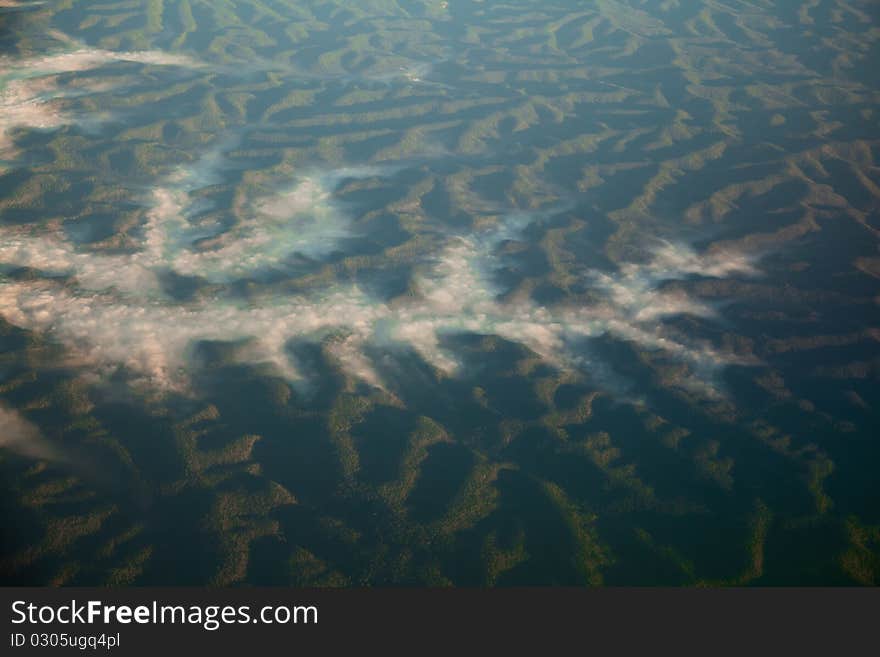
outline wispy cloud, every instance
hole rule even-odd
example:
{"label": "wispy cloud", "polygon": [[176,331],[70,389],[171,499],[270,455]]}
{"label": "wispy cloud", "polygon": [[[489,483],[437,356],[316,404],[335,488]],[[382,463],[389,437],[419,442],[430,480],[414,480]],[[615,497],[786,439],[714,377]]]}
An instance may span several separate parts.
{"label": "wispy cloud", "polygon": [[20,57],[0,56],[0,158],[7,159],[14,157],[12,133],[17,128],[50,129],[72,124],[94,121],[93,117],[79,115],[64,105],[64,99],[105,89],[102,82],[87,83],[77,79],[77,86],[66,86],[58,79],[61,74],[86,72],[99,69],[111,63],[128,62],[154,66],[171,66],[192,69],[200,65],[189,57],[159,51],[119,52],[83,47],[43,56]]}
{"label": "wispy cloud", "polygon": [[0,9],[6,8],[19,9],[24,9],[32,7],[37,7],[46,4],[45,2],[37,1],[25,2],[21,2],[17,0],[0,0]]}
{"label": "wispy cloud", "polygon": [[325,250],[338,236],[346,234],[344,215],[333,202],[332,190],[344,177],[376,175],[376,170],[341,170],[305,176],[288,190],[252,201],[253,216],[215,250],[199,253],[190,250],[186,236],[187,186],[210,175],[210,166],[198,176],[176,175],[180,186],[172,193],[164,186],[151,212],[141,253],[123,256],[78,253],[60,238],[4,237],[0,262],[26,264],[39,270],[62,261],[77,282],[76,286],[46,279],[6,282],[0,286],[0,314],[17,326],[53,333],[79,362],[109,370],[121,365],[158,386],[182,389],[187,385],[192,347],[200,340],[246,342],[238,357],[249,362],[270,364],[291,381],[304,380],[288,346],[292,340],[320,340],[334,334],[327,351],[338,359],[340,368],[356,379],[381,388],[384,384],[371,359],[371,346],[408,347],[441,371],[453,376],[463,363],[445,345],[444,336],[465,332],[496,335],[524,345],[558,368],[587,367],[590,360],[581,347],[584,339],[609,335],[667,355],[694,368],[693,388],[712,395],[712,378],[717,369],[738,359],[709,345],[677,335],[666,327],[663,318],[683,314],[712,318],[714,308],[667,284],[693,275],[717,277],[755,274],[751,261],[740,252],[697,253],[682,244],[661,243],[643,263],[624,263],[617,272],[586,271],[583,278],[596,291],[596,300],[588,305],[555,304],[547,307],[529,299],[506,300],[493,275],[500,265],[497,247],[505,240],[518,237],[539,213],[511,213],[490,230],[449,238],[444,249],[424,262],[415,280],[419,295],[389,304],[371,297],[356,286],[332,285],[300,296],[269,292],[246,303],[219,294],[213,299],[179,303],[156,292],[157,273],[162,269],[229,282],[259,267],[276,265],[297,249]]}
{"label": "wispy cloud", "polygon": [[60,452],[45,439],[38,428],[22,416],[18,411],[0,405],[0,449],[4,449],[28,458],[43,460],[59,460]]}
{"label": "wispy cloud", "polygon": [[222,180],[222,171],[226,165],[223,152],[230,144],[225,141],[192,165],[175,170],[150,192],[140,248],[133,253],[113,254],[81,247],[54,231],[40,233],[31,228],[5,229],[0,247],[0,264],[27,267],[44,272],[75,277],[79,287],[93,291],[116,290],[130,296],[154,298],[162,296],[161,275],[167,273],[198,277],[213,283],[228,283],[270,271],[284,270],[294,255],[320,259],[338,250],[354,234],[350,213],[334,196],[334,191],[344,180],[377,176],[390,170],[376,167],[360,167],[305,171],[289,184],[273,192],[257,193],[245,200],[230,226],[216,220],[205,221],[200,217],[210,206],[194,199],[194,193]]}
{"label": "wispy cloud", "polygon": [[163,225],[155,225],[151,228],[158,239],[164,229],[166,251],[171,267],[176,273],[201,277],[213,282],[226,282],[258,274],[262,271],[284,269],[292,256],[304,256],[314,259],[323,258],[341,248],[342,243],[353,236],[351,217],[334,197],[334,191],[343,180],[378,176],[383,172],[380,168],[365,167],[306,172],[298,177],[294,183],[275,192],[250,199],[243,210],[244,218],[232,227],[217,232],[208,248],[196,248],[180,213],[176,214],[177,241],[168,241],[168,224],[175,220],[169,217]]}

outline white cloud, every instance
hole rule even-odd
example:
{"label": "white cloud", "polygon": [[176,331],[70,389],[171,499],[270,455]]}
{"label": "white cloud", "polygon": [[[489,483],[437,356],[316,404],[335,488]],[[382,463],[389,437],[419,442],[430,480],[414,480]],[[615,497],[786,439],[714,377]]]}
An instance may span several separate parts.
{"label": "white cloud", "polygon": [[316,259],[324,258],[339,249],[344,241],[352,236],[351,218],[332,194],[343,179],[379,176],[383,170],[376,168],[343,168],[338,170],[308,172],[298,178],[294,184],[273,194],[253,199],[245,209],[247,216],[235,226],[218,234],[212,246],[200,251],[188,243],[182,213],[177,213],[180,241],[167,244],[170,251],[170,266],[176,273],[202,277],[213,282],[227,282],[259,273],[263,270],[284,269],[290,256],[301,255]]}
{"label": "white cloud", "polygon": [[45,4],[45,2],[36,1],[30,2],[22,2],[15,0],[0,0],[0,8],[10,8],[17,9],[33,7],[40,6]]}
{"label": "white cloud", "polygon": [[37,427],[27,420],[17,411],[0,405],[0,449],[4,449],[28,458],[42,460],[57,460],[61,457],[58,450],[48,443]]}
{"label": "white cloud", "polygon": [[[623,263],[616,272],[586,271],[583,275],[599,297],[593,305],[542,305],[530,300],[504,301],[493,280],[500,263],[496,250],[503,241],[517,238],[546,211],[503,214],[494,228],[452,238],[417,276],[419,296],[390,306],[353,287],[332,286],[299,296],[271,292],[244,305],[224,295],[222,285],[269,271],[284,270],[295,255],[321,260],[340,248],[354,235],[352,218],[334,194],[343,179],[386,175],[391,169],[370,167],[304,171],[274,191],[252,195],[236,205],[230,223],[207,223],[195,198],[199,190],[222,181],[229,142],[223,142],[192,164],[172,172],[152,190],[138,250],[115,255],[81,247],[57,233],[30,228],[0,227],[0,265],[26,266],[47,273],[68,274],[74,282],[64,284],[46,279],[0,282],[0,315],[26,329],[49,332],[65,343],[78,362],[108,370],[122,365],[160,387],[185,388],[191,347],[199,340],[248,340],[240,357],[251,362],[268,362],[291,381],[302,379],[285,345],[294,338],[319,339],[330,331],[339,332],[327,347],[351,376],[376,387],[383,384],[369,357],[369,345],[406,345],[441,370],[453,374],[460,365],[456,355],[442,348],[444,335],[463,332],[494,334],[522,344],[558,367],[586,365],[579,341],[608,334],[688,363],[707,382],[717,368],[736,359],[705,344],[673,334],[664,324],[664,318],[680,314],[712,318],[713,308],[688,294],[684,287],[666,285],[695,275],[715,277],[756,274],[748,256],[731,250],[697,253],[683,244],[659,242],[645,262]],[[23,59],[0,58],[0,157],[12,127],[50,128],[77,120],[57,103],[67,93],[58,84],[59,73],[94,70],[114,61],[190,68],[198,65],[188,58],[161,52],[113,52],[70,45],[71,52]],[[159,279],[165,272],[201,277],[219,286],[216,299],[179,302],[165,296]],[[428,70],[401,69],[404,76],[419,77]]]}
{"label": "white cloud", "polygon": [[[526,227],[534,216],[513,215],[493,230],[451,240],[417,278],[420,296],[391,305],[375,300],[356,287],[334,286],[305,295],[285,295],[273,292],[244,304],[223,297],[186,303],[111,290],[95,291],[114,267],[121,287],[144,292],[151,288],[148,275],[158,263],[181,263],[180,251],[161,261],[155,255],[166,239],[147,232],[145,251],[124,261],[94,254],[63,254],[80,283],[76,288],[47,280],[9,281],[0,285],[0,313],[11,323],[33,330],[48,331],[64,342],[80,363],[109,370],[122,365],[160,387],[183,389],[187,386],[190,349],[198,340],[248,341],[238,357],[252,363],[269,363],[291,381],[303,381],[286,345],[293,339],[318,340],[334,332],[328,350],[351,377],[375,386],[383,385],[369,356],[369,345],[410,347],[438,369],[453,375],[460,365],[457,356],[443,348],[443,336],[463,332],[493,334],[524,345],[558,367],[589,365],[577,344],[585,338],[609,335],[658,351],[691,366],[695,377],[690,387],[712,394],[711,375],[721,366],[738,360],[707,345],[677,337],[665,328],[662,319],[679,313],[710,317],[713,309],[681,291],[665,291],[663,283],[697,274],[716,276],[755,273],[748,260],[738,253],[696,253],[682,245],[662,244],[647,262],[624,264],[617,273],[586,272],[600,298],[588,306],[559,305],[546,307],[529,300],[503,301],[491,275],[498,264],[494,246]],[[263,216],[306,213],[313,217],[317,208],[333,206],[325,191],[311,189],[287,201],[283,195],[256,203]],[[29,242],[31,262],[51,262],[58,256],[46,241]],[[165,220],[180,213],[181,203],[171,200],[158,204],[153,212]],[[246,260],[230,258],[233,263],[224,268],[219,258],[213,271],[236,277]],[[328,173],[301,184],[337,180],[341,174]],[[11,251],[1,249],[0,260],[7,262]],[[155,218],[154,230],[161,232],[162,221]]]}
{"label": "white cloud", "polygon": [[188,57],[159,51],[119,52],[82,47],[74,50],[42,56],[22,57],[0,56],[0,158],[9,159],[15,156],[11,134],[16,128],[49,129],[76,123],[93,122],[94,118],[79,116],[63,105],[64,99],[90,91],[98,91],[105,88],[103,83],[84,83],[78,79],[76,87],[66,87],[59,82],[58,75],[68,73],[80,73],[98,69],[114,62],[131,62],[155,66],[172,66],[190,69],[198,67],[198,63]]}
{"label": "white cloud", "polygon": [[[40,233],[40,228],[5,228],[0,243],[0,264],[28,267],[48,273],[73,275],[81,288],[93,291],[106,291],[112,288],[131,297],[159,298],[163,296],[159,277],[165,272],[200,277],[212,283],[226,283],[273,270],[283,270],[295,254],[319,260],[340,249],[345,241],[353,236],[352,220],[344,206],[334,198],[334,191],[343,180],[381,175],[393,169],[376,167],[351,167],[305,171],[291,185],[279,186],[278,191],[247,199],[231,227],[199,219],[199,212],[211,208],[195,200],[193,193],[222,181],[222,170],[227,167],[224,153],[232,144],[231,140],[224,140],[191,165],[180,167],[167,176],[150,194],[140,249],[132,253],[112,254],[79,246],[53,231]],[[211,245],[203,248],[199,241],[210,238]]]}

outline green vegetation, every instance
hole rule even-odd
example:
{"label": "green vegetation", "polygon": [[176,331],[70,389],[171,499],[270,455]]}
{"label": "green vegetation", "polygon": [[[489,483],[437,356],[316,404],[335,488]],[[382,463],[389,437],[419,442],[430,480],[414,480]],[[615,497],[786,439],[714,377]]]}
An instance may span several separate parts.
{"label": "green vegetation", "polygon": [[[150,0],[145,2],[66,0],[28,11],[9,24],[11,49],[0,82],[0,397],[0,482],[4,517],[14,529],[0,554],[0,579],[21,585],[286,584],[309,586],[432,585],[877,585],[880,580],[880,417],[880,149],[877,15],[866,3],[823,0],[805,3],[593,2]],[[306,329],[279,339],[291,371],[284,371],[248,337],[161,341],[207,307],[217,325],[266,314],[261,330],[322,323],[319,302],[352,289],[364,295],[336,306],[346,329]],[[449,244],[473,247],[472,272],[455,260],[452,273],[474,277],[436,295],[450,307],[482,286],[498,295],[431,334],[432,316],[415,316]],[[647,267],[658,244],[685,242],[702,254],[743,254],[754,271],[687,270],[673,278]],[[233,281],[173,268],[175,239],[192,236],[185,257],[231,252],[218,266],[242,265]],[[146,253],[160,265],[98,276],[92,261]],[[119,320],[112,364],[82,336],[107,336]],[[54,72],[46,55],[73,52],[97,60]],[[279,248],[281,230],[297,246],[262,268],[246,262]],[[16,79],[32,75],[34,94],[14,118]],[[628,294],[649,320],[615,317],[615,302]],[[36,328],[26,327],[16,290],[25,288],[30,316],[51,318]],[[167,309],[151,343],[142,330],[152,311]],[[172,384],[158,387],[142,370],[155,363]],[[647,296],[682,311],[650,316]],[[365,346],[358,330],[371,320],[377,328]],[[650,322],[662,329],[662,340],[643,339]],[[233,248],[249,238],[258,246],[240,257]],[[114,313],[89,315],[112,297]],[[625,327],[591,333],[588,324]],[[442,368],[435,351],[459,367]]]}

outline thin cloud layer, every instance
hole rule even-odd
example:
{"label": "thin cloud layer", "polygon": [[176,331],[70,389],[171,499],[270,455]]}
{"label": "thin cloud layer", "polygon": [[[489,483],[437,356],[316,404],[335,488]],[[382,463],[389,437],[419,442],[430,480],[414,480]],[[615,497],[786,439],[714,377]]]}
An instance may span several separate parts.
{"label": "thin cloud layer", "polygon": [[7,450],[30,459],[45,460],[59,460],[60,452],[47,442],[37,427],[27,420],[16,410],[0,405],[0,450]]}
{"label": "thin cloud layer", "polygon": [[[273,194],[253,199],[245,210],[247,216],[235,226],[213,235],[212,244],[206,248],[194,248],[196,239],[204,235],[190,233],[179,212],[173,217],[166,217],[151,226],[152,235],[163,247],[171,268],[178,274],[201,277],[213,282],[226,282],[254,275],[267,270],[284,269],[289,259],[296,255],[316,259],[323,258],[337,250],[353,235],[351,217],[334,198],[334,191],[343,180],[378,176],[383,172],[379,168],[364,167],[314,171],[301,176],[292,185]],[[169,239],[172,231],[178,239]],[[168,214],[160,211],[159,216]]]}
{"label": "thin cloud layer", "polygon": [[35,269],[46,273],[74,276],[79,287],[96,292],[114,289],[129,296],[152,298],[163,297],[160,278],[165,273],[198,277],[210,282],[224,284],[270,271],[283,270],[294,255],[320,259],[340,249],[345,241],[353,236],[352,218],[341,203],[334,198],[334,190],[346,179],[375,177],[387,170],[376,167],[360,167],[310,171],[297,178],[294,183],[274,193],[257,196],[246,201],[238,219],[230,226],[201,220],[200,214],[209,207],[193,200],[193,193],[222,180],[224,144],[209,152],[191,167],[182,167],[170,175],[151,192],[141,248],[131,254],[111,254],[82,248],[55,232],[35,235],[31,229],[6,229],[0,233],[0,264]]}
{"label": "thin cloud layer", "polygon": [[[295,257],[319,260],[337,252],[354,234],[352,218],[334,194],[342,180],[386,175],[390,169],[370,167],[307,171],[270,193],[252,193],[223,219],[207,212],[196,192],[224,180],[225,142],[191,165],[171,173],[152,190],[138,248],[130,253],[108,253],[80,246],[58,232],[40,233],[31,228],[0,228],[0,266],[32,268],[44,278],[0,281],[0,315],[22,328],[50,333],[67,346],[73,363],[109,372],[121,366],[156,387],[183,389],[189,384],[192,348],[201,340],[243,342],[238,357],[247,362],[268,363],[290,381],[304,381],[288,346],[292,340],[321,340],[333,333],[327,349],[352,378],[380,388],[385,385],[370,358],[371,346],[406,347],[449,376],[463,365],[445,346],[444,336],[463,332],[496,335],[523,345],[558,367],[589,366],[581,346],[585,338],[611,335],[691,364],[711,391],[712,372],[735,359],[706,345],[675,335],[664,326],[663,318],[683,314],[711,318],[714,309],[666,283],[694,276],[754,275],[749,258],[735,251],[700,254],[680,244],[660,243],[647,262],[623,264],[616,273],[589,271],[582,274],[599,299],[588,306],[542,305],[530,299],[505,300],[494,273],[502,266],[496,249],[504,240],[517,239],[539,214],[510,213],[492,229],[450,238],[442,251],[423,263],[415,281],[419,295],[390,305],[353,286],[333,285],[298,296],[269,292],[245,304],[224,293],[226,284],[287,269]],[[59,81],[59,74],[96,70],[115,61],[188,68],[199,66],[187,57],[155,51],[117,52],[81,47],[67,40],[69,51],[42,57],[0,59],[0,158],[12,151],[11,133],[16,127],[51,128],[83,120],[63,108],[61,101],[69,93]],[[219,287],[215,297],[182,303],[166,295],[161,282],[167,273],[203,279]],[[392,76],[419,81],[430,69],[404,66]]]}
{"label": "thin cloud layer", "polygon": [[34,1],[32,2],[21,2],[17,0],[0,0],[0,9],[25,9],[31,7],[36,7],[44,5],[45,2]]}
{"label": "thin cloud layer", "polygon": [[12,134],[16,128],[49,129],[87,121],[86,117],[77,114],[63,105],[63,99],[102,89],[101,83],[82,86],[82,80],[75,89],[65,87],[59,80],[60,74],[85,72],[99,69],[111,63],[130,62],[153,66],[170,66],[190,69],[198,67],[198,63],[188,57],[159,51],[121,52],[82,47],[74,50],[44,56],[22,57],[0,57],[0,158],[10,159],[15,156]]}
{"label": "thin cloud layer", "polygon": [[[530,299],[506,301],[493,276],[500,264],[496,246],[520,233],[536,215],[512,214],[490,231],[452,238],[415,278],[419,295],[392,305],[375,299],[355,286],[335,285],[300,296],[269,293],[245,303],[221,296],[182,304],[155,294],[157,267],[230,281],[253,268],[285,258],[290,249],[315,239],[310,230],[337,230],[304,226],[296,221],[299,214],[321,223],[333,216],[332,186],[345,176],[374,174],[373,170],[345,170],[303,178],[288,192],[252,203],[256,211],[249,235],[237,234],[210,256],[197,255],[169,237],[187,214],[183,197],[168,195],[153,208],[142,252],[127,257],[75,253],[68,242],[18,237],[15,245],[0,249],[0,261],[33,266],[64,261],[77,285],[48,280],[8,281],[0,286],[0,312],[8,322],[27,329],[48,332],[67,345],[75,363],[109,372],[121,366],[155,386],[182,390],[188,386],[192,348],[200,341],[240,341],[239,359],[246,362],[268,364],[291,382],[307,383],[288,347],[292,340],[324,340],[332,334],[327,351],[337,358],[340,369],[356,380],[381,388],[386,386],[370,358],[374,346],[409,348],[446,375],[454,375],[462,364],[456,354],[443,346],[445,336],[463,333],[490,334],[524,345],[556,367],[591,369],[582,346],[584,339],[609,335],[664,354],[692,367],[695,377],[689,388],[706,395],[716,394],[712,379],[717,369],[740,359],[702,343],[676,336],[664,326],[663,318],[683,314],[712,317],[713,309],[681,290],[665,290],[668,282],[694,276],[754,275],[754,266],[740,253],[727,252],[699,254],[685,246],[664,242],[647,262],[625,264],[614,274],[589,270],[584,275],[599,297],[595,304],[543,306]],[[279,249],[264,249],[270,234]]]}

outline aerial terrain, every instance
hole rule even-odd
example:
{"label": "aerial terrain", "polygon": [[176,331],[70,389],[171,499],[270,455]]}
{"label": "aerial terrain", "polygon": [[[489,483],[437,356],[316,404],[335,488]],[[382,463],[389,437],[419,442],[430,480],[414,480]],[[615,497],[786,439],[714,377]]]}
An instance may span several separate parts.
{"label": "aerial terrain", "polygon": [[880,581],[880,4],[872,0],[546,0],[160,0],[1,2],[0,22],[0,583],[36,585],[271,585],[320,586],[877,585]]}

